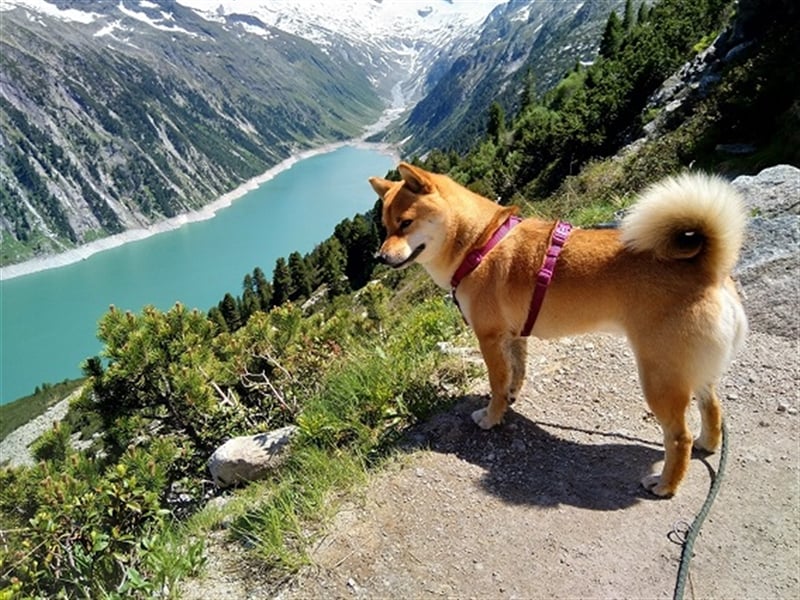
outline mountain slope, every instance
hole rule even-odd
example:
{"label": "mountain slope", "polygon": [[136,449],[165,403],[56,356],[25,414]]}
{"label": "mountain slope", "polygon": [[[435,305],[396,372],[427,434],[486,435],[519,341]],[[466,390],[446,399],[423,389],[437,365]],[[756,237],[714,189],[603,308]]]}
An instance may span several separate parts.
{"label": "mountain slope", "polygon": [[[133,3],[107,1],[46,3],[40,0],[0,3],[0,216],[3,234],[1,265],[34,255],[53,252],[131,227],[140,226],[199,207],[239,183],[262,172],[300,148],[354,136],[377,117],[384,105],[362,68],[347,62],[334,60],[311,42],[242,16],[232,15],[217,23],[203,19],[194,11],[168,0]],[[247,31],[258,26],[260,36]]]}
{"label": "mountain slope", "polygon": [[504,0],[336,0],[282,0],[278,2],[242,2],[238,0],[179,0],[181,4],[191,7],[206,19],[219,20],[244,11],[251,18],[309,40],[334,60],[351,62],[362,67],[376,86],[386,95],[402,93],[402,105],[414,101],[425,91],[430,76],[445,71],[464,47],[476,39],[479,26],[494,7]]}
{"label": "mountain slope", "polygon": [[541,3],[536,0],[514,0],[494,9],[483,25],[479,38],[452,66],[400,124],[387,137],[394,141],[404,140],[403,150],[407,153],[424,152],[433,148],[466,150],[484,133],[490,104],[496,100],[507,112],[519,106],[520,90],[532,87],[531,93],[542,93],[554,86],[577,61],[592,61],[596,56],[604,26],[612,9],[621,12],[625,0],[591,0]]}

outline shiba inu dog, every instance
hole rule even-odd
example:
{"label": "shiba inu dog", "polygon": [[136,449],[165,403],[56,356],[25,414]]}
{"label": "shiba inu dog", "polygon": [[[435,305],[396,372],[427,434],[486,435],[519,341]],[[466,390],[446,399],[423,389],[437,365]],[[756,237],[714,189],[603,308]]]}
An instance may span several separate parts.
{"label": "shiba inu dog", "polygon": [[693,441],[685,417],[694,392],[703,422],[694,446],[713,453],[721,442],[722,411],[715,387],[747,334],[747,320],[730,273],[738,257],[746,224],[746,213],[738,193],[722,178],[701,174],[682,174],[655,184],[643,192],[617,229],[573,229],[563,224],[515,217],[516,207],[503,207],[465,188],[449,178],[403,162],[398,167],[402,180],[397,182],[374,177],[368,181],[382,200],[382,217],[387,233],[377,256],[395,269],[419,262],[439,286],[452,290],[464,317],[476,334],[488,372],[491,394],[489,405],[471,415],[480,428],[489,429],[501,422],[509,404],[516,399],[524,382],[528,333],[543,339],[600,330],[625,334],[634,352],[644,395],[663,432],[665,459],[662,474],[646,477],[641,483],[656,496],[674,495],[687,470]]}

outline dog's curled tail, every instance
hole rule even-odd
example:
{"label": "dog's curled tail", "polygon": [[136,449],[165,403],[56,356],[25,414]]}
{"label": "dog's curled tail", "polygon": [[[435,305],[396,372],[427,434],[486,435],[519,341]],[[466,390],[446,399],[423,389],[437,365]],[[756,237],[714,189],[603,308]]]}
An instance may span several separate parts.
{"label": "dog's curled tail", "polygon": [[666,179],[647,188],[622,222],[621,237],[623,244],[632,252],[651,252],[658,258],[664,260],[696,260],[712,279],[718,280],[727,276],[736,263],[742,243],[747,217],[741,196],[729,183],[720,177],[698,173],[686,173]]}

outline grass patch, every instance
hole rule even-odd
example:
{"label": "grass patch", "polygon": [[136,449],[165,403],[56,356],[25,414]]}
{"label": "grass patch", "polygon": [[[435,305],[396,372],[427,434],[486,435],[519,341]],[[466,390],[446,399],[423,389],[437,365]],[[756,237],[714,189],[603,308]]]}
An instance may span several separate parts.
{"label": "grass patch", "polygon": [[328,450],[304,444],[295,450],[288,464],[274,481],[264,486],[261,500],[250,505],[247,510],[234,519],[231,529],[234,536],[254,547],[264,566],[275,570],[276,578],[295,571],[307,562],[306,550],[318,531],[335,513],[339,504],[336,498],[342,498],[347,491],[366,482],[367,478],[367,465],[357,453]]}
{"label": "grass patch", "polygon": [[620,212],[629,205],[638,189],[632,189],[625,172],[624,161],[608,159],[595,161],[585,167],[578,175],[567,177],[557,191],[545,201],[527,204],[523,210],[545,219],[565,219],[578,226],[588,226],[615,221]]}
{"label": "grass patch", "polygon": [[66,380],[57,384],[45,384],[33,394],[19,399],[13,402],[0,406],[0,441],[4,439],[14,430],[42,414],[49,408],[68,396],[84,384],[85,378],[76,380]]}

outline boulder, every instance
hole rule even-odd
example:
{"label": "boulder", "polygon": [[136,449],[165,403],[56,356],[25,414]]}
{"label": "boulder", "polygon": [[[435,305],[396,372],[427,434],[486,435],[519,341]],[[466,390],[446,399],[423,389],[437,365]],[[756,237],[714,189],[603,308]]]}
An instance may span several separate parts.
{"label": "boulder", "polygon": [[214,482],[219,487],[226,487],[240,483],[253,481],[263,478],[271,471],[282,463],[286,455],[289,443],[297,428],[291,425],[273,431],[249,436],[241,436],[230,439],[223,444],[213,453],[208,462],[208,466]]}
{"label": "boulder", "polygon": [[743,304],[752,330],[795,339],[800,335],[800,320],[797,315],[797,304],[800,297],[800,281],[797,276],[800,266],[800,169],[789,165],[778,165],[763,170],[755,176],[739,176],[731,183],[742,195],[751,215],[743,248],[734,275],[743,289]]}

